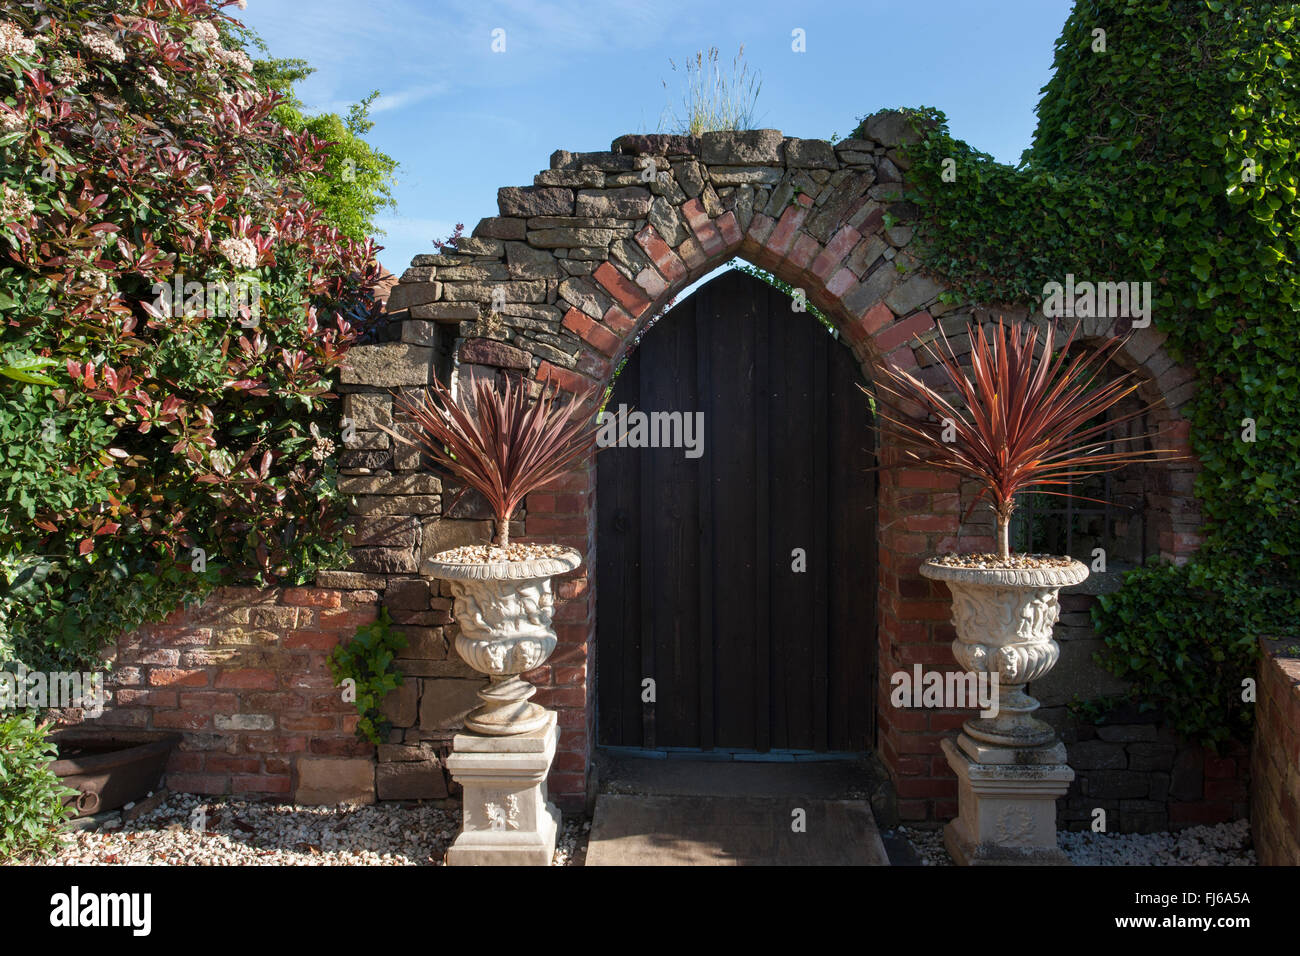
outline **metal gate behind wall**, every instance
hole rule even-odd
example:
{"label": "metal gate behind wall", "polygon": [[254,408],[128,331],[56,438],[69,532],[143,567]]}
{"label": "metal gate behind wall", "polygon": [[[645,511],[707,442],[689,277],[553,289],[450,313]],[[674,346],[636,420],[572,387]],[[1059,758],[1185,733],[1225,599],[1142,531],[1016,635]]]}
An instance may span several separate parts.
{"label": "metal gate behind wall", "polygon": [[[616,746],[848,751],[868,750],[874,738],[876,539],[871,414],[854,356],[810,315],[792,312],[790,297],[743,273],[732,270],[707,284],[669,312],[650,330],[617,379],[607,410],[703,412],[703,455],[691,459],[682,448],[607,448],[598,455],[598,583],[597,663],[599,743]],[[645,702],[647,678],[653,681],[653,702]]]}

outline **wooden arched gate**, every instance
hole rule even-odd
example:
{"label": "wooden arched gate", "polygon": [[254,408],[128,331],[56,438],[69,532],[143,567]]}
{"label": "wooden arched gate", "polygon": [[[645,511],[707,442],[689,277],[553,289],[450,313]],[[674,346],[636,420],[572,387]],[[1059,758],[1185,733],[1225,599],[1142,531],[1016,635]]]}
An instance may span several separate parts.
{"label": "wooden arched gate", "polygon": [[599,742],[607,746],[741,750],[864,751],[873,745],[876,642],[876,520],[870,409],[855,358],[811,315],[792,311],[790,297],[741,272],[731,271],[706,284],[664,316],[647,334],[616,380],[607,409],[655,412],[702,413],[703,426],[700,447],[608,447],[598,455],[597,677]]}

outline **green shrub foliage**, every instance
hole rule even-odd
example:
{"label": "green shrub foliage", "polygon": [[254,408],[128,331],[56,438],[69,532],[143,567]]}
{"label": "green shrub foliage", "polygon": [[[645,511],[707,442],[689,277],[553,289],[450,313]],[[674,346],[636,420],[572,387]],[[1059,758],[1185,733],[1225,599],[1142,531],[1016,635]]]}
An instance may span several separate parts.
{"label": "green shrub foliage", "polygon": [[30,862],[46,855],[57,848],[61,840],[60,828],[64,820],[75,811],[64,804],[64,797],[76,793],[63,785],[50,768],[50,763],[56,756],[54,743],[47,738],[47,726],[37,724],[26,714],[12,714],[0,718],[0,862]]}
{"label": "green shrub foliage", "polygon": [[330,388],[342,356],[376,321],[374,246],[344,234],[305,189],[328,170],[328,144],[272,115],[283,98],[257,82],[236,25],[204,0],[0,1],[0,434],[0,662],[15,658],[36,669],[74,669],[97,660],[106,640],[200,596],[219,581],[286,582],[304,580],[342,555],[343,517],[335,484],[337,408]]}
{"label": "green shrub foliage", "polygon": [[359,716],[357,735],[377,745],[385,742],[389,725],[380,708],[386,696],[401,686],[403,677],[396,665],[396,653],[407,646],[408,641],[400,631],[394,629],[387,608],[381,608],[377,622],[359,627],[351,641],[333,648],[328,663],[336,684],[342,685],[345,680],[352,680],[353,701]]}
{"label": "green shrub foliage", "polygon": [[1079,0],[1056,43],[1053,77],[1043,91],[1036,134],[1019,167],[1003,166],[950,135],[943,113],[928,108],[912,111],[923,140],[909,149],[912,198],[922,209],[918,237],[926,264],[954,286],[949,301],[1039,305],[1045,282],[1077,279],[1153,282],[1153,319],[1173,357],[1195,369],[1197,392],[1181,412],[1190,420],[1192,449],[1203,467],[1194,486],[1205,522],[1206,542],[1186,568],[1159,564],[1130,573],[1121,591],[1098,602],[1093,618],[1108,647],[1103,663],[1129,681],[1139,702],[1164,710],[1175,729],[1211,745],[1241,734],[1251,726],[1241,682],[1252,675],[1258,635],[1292,630],[1300,612],[1300,366],[1297,175],[1300,144],[1300,4],[1217,0]]}

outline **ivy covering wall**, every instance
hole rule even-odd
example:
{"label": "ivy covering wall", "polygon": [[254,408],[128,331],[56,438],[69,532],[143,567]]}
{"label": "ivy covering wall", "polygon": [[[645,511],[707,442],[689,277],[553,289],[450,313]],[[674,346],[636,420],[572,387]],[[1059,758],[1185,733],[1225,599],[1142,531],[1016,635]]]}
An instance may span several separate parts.
{"label": "ivy covering wall", "polygon": [[1248,734],[1252,717],[1242,681],[1252,676],[1258,635],[1295,632],[1300,606],[1300,280],[1296,265],[1300,218],[1296,197],[1300,147],[1300,4],[1211,0],[1080,0],[1056,43],[1053,77],[1042,92],[1034,141],[1016,168],[1000,163],[951,136],[943,113],[929,108],[910,111],[924,138],[910,149],[909,179],[922,214],[918,230],[926,266],[949,281],[951,301],[1041,305],[1044,284],[1072,274],[1081,280],[1153,282],[1153,319],[1174,358],[1196,369],[1198,390],[1181,412],[1190,420],[1192,449],[1203,467],[1196,484],[1207,535],[1198,555],[1183,567],[1158,562],[1129,573],[1121,590],[1100,600],[1093,619],[1108,648],[1103,664],[1132,683],[1134,699],[1143,707],[1161,709],[1176,731],[1211,745]]}

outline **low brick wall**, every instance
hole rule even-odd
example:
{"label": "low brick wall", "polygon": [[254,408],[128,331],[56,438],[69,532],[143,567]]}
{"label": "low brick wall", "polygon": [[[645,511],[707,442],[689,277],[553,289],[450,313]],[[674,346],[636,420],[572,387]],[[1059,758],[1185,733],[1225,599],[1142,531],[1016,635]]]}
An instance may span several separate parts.
{"label": "low brick wall", "polygon": [[1253,757],[1255,773],[1251,789],[1251,817],[1253,838],[1258,861],[1262,865],[1300,865],[1300,638],[1286,640],[1263,640],[1258,682]]}
{"label": "low brick wall", "polygon": [[345,800],[374,801],[373,747],[354,735],[357,713],[334,686],[326,661],[330,649],[362,623],[375,618],[374,594],[327,589],[222,589],[200,608],[175,613],[162,624],[147,626],[120,640],[107,687],[111,698],[103,715],[91,724],[176,731],[184,735],[167,768],[166,785],[173,790],[202,794],[229,794],[327,804]]}
{"label": "low brick wall", "polygon": [[[120,640],[107,686],[110,699],[98,725],[181,731],[184,738],[168,765],[166,785],[176,791],[203,794],[231,794],[323,805],[394,800],[454,800],[460,791],[445,769],[445,758],[485,680],[462,661],[452,645],[457,632],[447,583],[419,577],[332,571],[319,576],[328,587],[268,589],[228,588],[215,593],[202,607],[173,614],[162,624],[147,626]],[[566,811],[580,810],[585,802],[586,722],[583,685],[587,671],[587,645],[563,646],[591,609],[582,580],[560,579],[556,620],[562,645],[546,664],[524,676],[538,688],[536,701],[558,711],[563,737],[549,781],[557,803]],[[392,725],[387,740],[376,748],[354,734],[358,716],[334,684],[327,662],[331,648],[350,639],[358,626],[376,620],[381,603],[409,643],[397,656],[403,684],[384,701],[383,712]]]}

